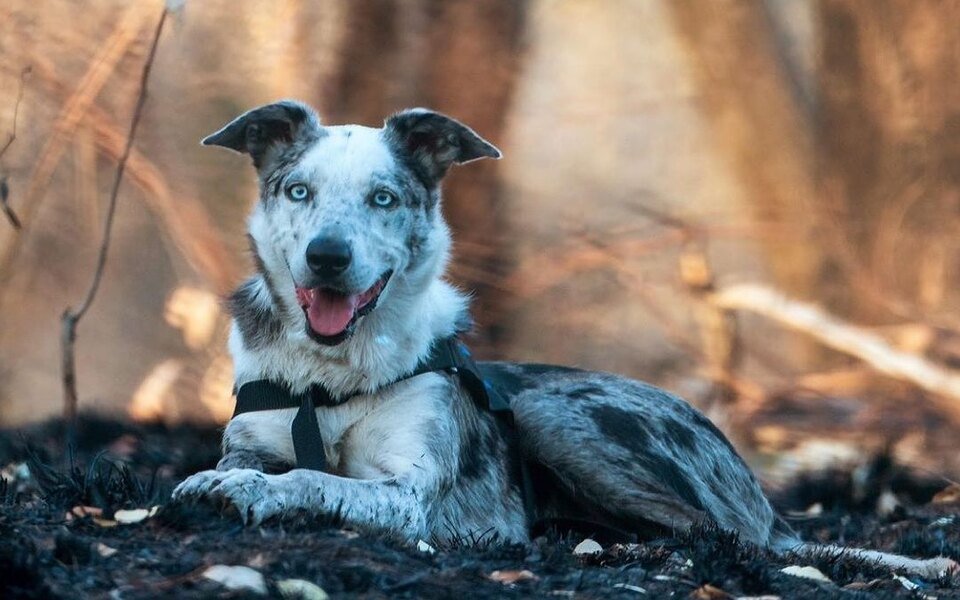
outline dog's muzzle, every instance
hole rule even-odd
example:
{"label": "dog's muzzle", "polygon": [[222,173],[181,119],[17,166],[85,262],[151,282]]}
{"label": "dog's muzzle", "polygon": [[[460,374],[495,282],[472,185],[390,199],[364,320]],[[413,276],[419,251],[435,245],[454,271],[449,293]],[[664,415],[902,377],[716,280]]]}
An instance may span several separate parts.
{"label": "dog's muzzle", "polygon": [[326,345],[336,345],[348,338],[359,319],[368,314],[374,309],[379,298],[390,278],[392,271],[388,271],[383,275],[369,288],[359,293],[348,293],[332,287],[320,286],[312,288],[296,287],[297,299],[306,317],[306,327],[308,335],[317,342]]}

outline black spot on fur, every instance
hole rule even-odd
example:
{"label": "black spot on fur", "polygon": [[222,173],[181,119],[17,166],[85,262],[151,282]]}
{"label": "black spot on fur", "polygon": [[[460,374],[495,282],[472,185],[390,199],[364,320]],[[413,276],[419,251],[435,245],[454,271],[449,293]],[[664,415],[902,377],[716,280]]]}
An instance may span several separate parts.
{"label": "black spot on fur", "polygon": [[531,385],[531,381],[519,373],[515,366],[498,363],[479,363],[478,368],[486,381],[492,386],[498,389],[507,396],[511,396],[526,390],[538,387],[535,385]]}
{"label": "black spot on fur", "polygon": [[645,428],[645,424],[637,414],[615,406],[600,404],[588,409],[589,416],[593,420],[601,434],[606,438],[630,452],[630,460],[643,468],[659,481],[676,493],[679,498],[698,510],[705,510],[692,484],[678,468],[675,460],[671,457],[660,454],[656,445],[651,443],[651,433]]}
{"label": "black spot on fur", "polygon": [[649,453],[637,457],[637,463],[642,466],[659,481],[666,485],[680,498],[695,509],[705,512],[708,512],[696,492],[695,488],[682,472],[678,469],[676,461],[671,458],[658,454]]}
{"label": "black spot on fur", "polygon": [[690,452],[695,451],[697,439],[695,432],[685,424],[674,420],[665,421],[665,437],[681,451]]}
{"label": "black spot on fur", "polygon": [[613,406],[605,404],[599,404],[589,407],[588,412],[600,432],[610,440],[636,455],[642,455],[650,452],[650,434],[644,427],[635,413]]}
{"label": "black spot on fur", "polygon": [[499,456],[497,445],[496,433],[485,428],[473,428],[466,437],[464,446],[460,448],[459,465],[459,473],[462,478],[471,479],[482,477],[491,460]]}
{"label": "black spot on fur", "polygon": [[283,335],[283,327],[281,322],[274,312],[272,307],[266,306],[256,301],[256,288],[259,282],[255,279],[250,279],[240,286],[230,297],[228,301],[228,307],[240,331],[244,346],[249,349],[256,349],[275,342]]}

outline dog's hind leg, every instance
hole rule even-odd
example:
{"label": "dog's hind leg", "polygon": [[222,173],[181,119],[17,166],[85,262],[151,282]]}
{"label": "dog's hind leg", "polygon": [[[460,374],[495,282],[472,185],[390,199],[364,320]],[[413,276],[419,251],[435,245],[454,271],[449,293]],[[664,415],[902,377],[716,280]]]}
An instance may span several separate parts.
{"label": "dog's hind leg", "polygon": [[754,476],[723,435],[703,416],[681,400],[653,387],[610,375],[579,372],[545,380],[542,386],[519,393],[512,401],[523,450],[535,463],[546,469],[577,504],[622,527],[635,530],[650,521],[668,529],[682,530],[699,521],[710,520],[723,528],[737,531],[744,541],[768,546],[778,520]]}

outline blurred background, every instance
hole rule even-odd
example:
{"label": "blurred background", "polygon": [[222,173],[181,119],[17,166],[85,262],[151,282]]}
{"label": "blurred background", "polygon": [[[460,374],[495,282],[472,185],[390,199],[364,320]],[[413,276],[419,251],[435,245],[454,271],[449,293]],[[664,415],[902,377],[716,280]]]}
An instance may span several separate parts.
{"label": "blurred background", "polygon": [[[445,183],[445,212],[458,240],[450,278],[475,294],[476,331],[469,340],[482,357],[569,364],[624,373],[674,390],[708,413],[769,482],[811,468],[884,452],[904,464],[947,477],[960,475],[960,292],[955,285],[960,268],[960,2],[944,0],[192,0],[177,9],[159,44],[144,115],[124,178],[103,287],[77,334],[78,385],[81,408],[128,414],[141,420],[225,422],[232,410],[230,362],[223,349],[228,322],[220,299],[251,270],[244,234],[245,216],[257,194],[248,158],[199,146],[198,140],[246,109],[286,96],[315,105],[326,122],[377,125],[391,112],[410,106],[430,106],[464,121],[504,150],[504,159],[455,168]],[[112,179],[122,151],[150,38],[164,5],[156,1],[6,0],[0,7],[0,143],[13,140],[0,157],[0,174],[20,230],[0,215],[0,424],[19,425],[61,413],[60,314],[80,302],[93,271]]]}

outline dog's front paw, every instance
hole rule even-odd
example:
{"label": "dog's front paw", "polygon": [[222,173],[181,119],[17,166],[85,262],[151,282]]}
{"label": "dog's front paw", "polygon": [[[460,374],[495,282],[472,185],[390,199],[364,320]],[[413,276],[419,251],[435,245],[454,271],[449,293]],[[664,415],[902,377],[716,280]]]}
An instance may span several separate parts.
{"label": "dog's front paw", "polygon": [[207,470],[195,474],[189,477],[179,484],[172,492],[172,499],[176,501],[189,501],[204,496],[206,492],[219,483],[226,471]]}
{"label": "dog's front paw", "polygon": [[245,524],[255,526],[267,519],[282,514],[286,508],[279,489],[271,480],[275,477],[252,469],[233,469],[226,471],[204,471],[191,476],[179,485],[173,492],[173,499],[177,501],[207,501],[226,510],[236,510]]}

